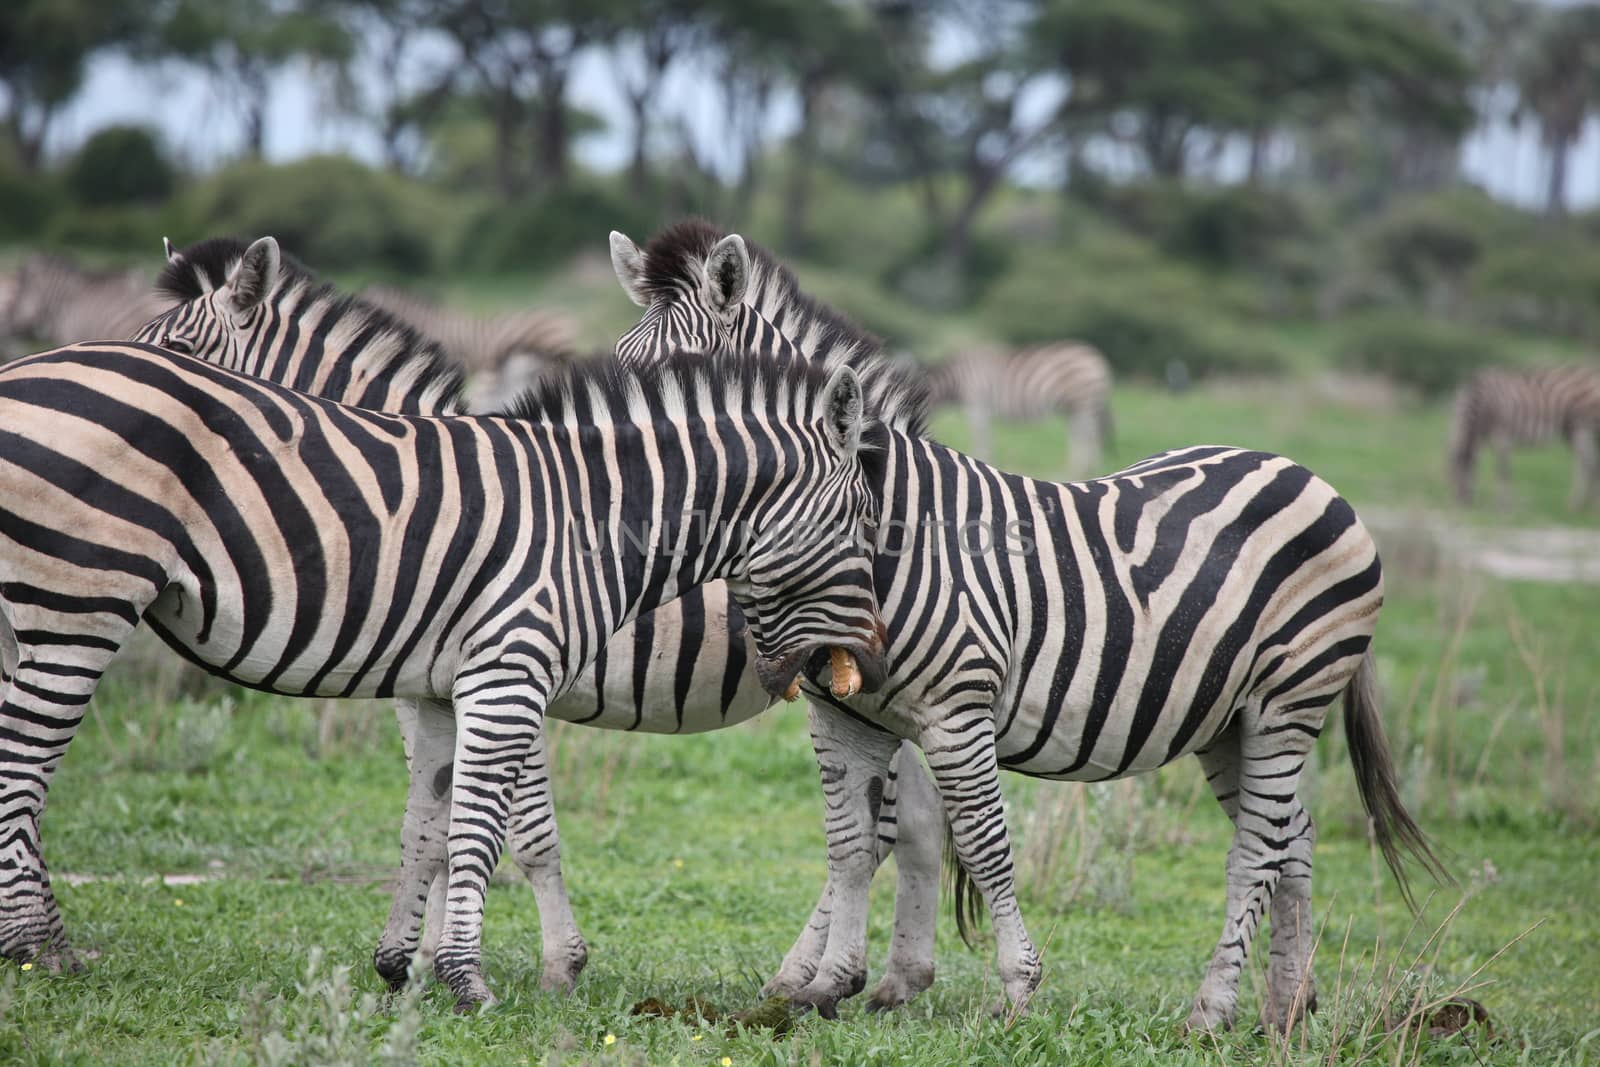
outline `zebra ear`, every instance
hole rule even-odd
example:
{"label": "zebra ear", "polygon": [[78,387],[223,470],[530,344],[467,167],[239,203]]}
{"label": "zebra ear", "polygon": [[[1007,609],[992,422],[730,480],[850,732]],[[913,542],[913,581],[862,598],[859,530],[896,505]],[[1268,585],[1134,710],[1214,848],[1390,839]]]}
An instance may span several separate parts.
{"label": "zebra ear", "polygon": [[235,312],[247,312],[259,305],[276,286],[281,264],[280,250],[274,237],[268,236],[257,240],[248,247],[227,283],[229,302]]}
{"label": "zebra ear", "polygon": [[640,307],[649,307],[650,300],[644,285],[645,266],[646,260],[645,254],[630,238],[618,231],[612,230],[609,239],[612,264],[620,284],[631,300]]}
{"label": "zebra ear", "polygon": [[731,320],[743,301],[750,277],[750,263],[747,249],[741,235],[730,234],[715,245],[705,261],[705,295],[714,311]]}
{"label": "zebra ear", "polygon": [[170,264],[177,264],[181,259],[181,254],[167,237],[163,236],[163,248],[166,261]]}
{"label": "zebra ear", "polygon": [[860,444],[864,414],[864,399],[861,384],[854,370],[846,366],[838,369],[830,376],[824,388],[824,412],[826,428],[831,444],[842,457],[849,458],[855,456]]}

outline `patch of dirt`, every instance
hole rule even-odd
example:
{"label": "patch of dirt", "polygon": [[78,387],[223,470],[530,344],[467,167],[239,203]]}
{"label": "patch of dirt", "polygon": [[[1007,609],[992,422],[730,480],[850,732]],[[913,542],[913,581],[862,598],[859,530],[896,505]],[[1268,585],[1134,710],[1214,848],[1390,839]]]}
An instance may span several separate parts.
{"label": "patch of dirt", "polygon": [[1446,565],[1503,579],[1549,583],[1600,585],[1600,531],[1574,527],[1488,528],[1462,525],[1458,517],[1444,512],[1394,512],[1374,509],[1360,514],[1385,555],[1415,569],[1430,570]]}

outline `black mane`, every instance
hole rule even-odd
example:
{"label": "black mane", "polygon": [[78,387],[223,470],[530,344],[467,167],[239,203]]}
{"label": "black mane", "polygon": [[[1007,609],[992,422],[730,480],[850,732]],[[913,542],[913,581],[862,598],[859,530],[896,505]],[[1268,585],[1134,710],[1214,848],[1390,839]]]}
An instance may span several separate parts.
{"label": "black mane", "polygon": [[[848,365],[860,375],[872,409],[889,424],[898,426],[915,436],[925,436],[928,402],[920,374],[884,354],[882,340],[837,310],[805,293],[793,273],[765,248],[745,238],[753,269],[745,305],[766,309],[766,315],[787,337],[805,337],[809,356],[829,366]],[[727,232],[704,218],[692,217],[670,225],[653,237],[645,249],[642,286],[649,298],[668,297],[687,286],[699,285],[703,261]]]}
{"label": "black mane", "polygon": [[[460,411],[465,371],[446,355],[441,345],[391,313],[318,279],[303,263],[280,248],[280,275],[277,292],[286,292],[298,287],[303,289],[299,311],[315,306],[326,306],[327,321],[354,320],[364,334],[389,334],[396,339],[396,352],[388,361],[386,372],[395,376],[415,364],[416,381],[424,391],[433,385],[449,411]],[[168,262],[156,282],[158,292],[176,301],[186,303],[199,299],[225,284],[243,257],[249,244],[231,236],[204,239],[180,251],[177,260]]]}

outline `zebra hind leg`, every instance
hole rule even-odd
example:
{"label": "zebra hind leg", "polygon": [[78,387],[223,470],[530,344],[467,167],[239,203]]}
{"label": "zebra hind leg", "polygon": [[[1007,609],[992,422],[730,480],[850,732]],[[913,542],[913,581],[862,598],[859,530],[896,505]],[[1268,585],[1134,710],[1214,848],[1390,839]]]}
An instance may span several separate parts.
{"label": "zebra hind leg", "polygon": [[425,908],[427,912],[429,945],[424,954],[430,957],[444,926],[442,907],[436,915],[434,909],[443,903],[442,873],[445,863],[456,724],[448,701],[428,700],[402,706],[397,701],[397,713],[408,747],[409,785],[402,835],[402,860],[399,882],[392,898],[391,912],[374,955],[375,970],[396,990],[405,984],[421,938]]}
{"label": "zebra hind leg", "polygon": [[[0,957],[39,964],[52,971],[81,969],[82,965],[68,947],[63,920],[43,856],[39,825],[51,780],[78,727],[103,674],[135,625],[142,605],[128,605],[126,611],[74,614],[42,613],[30,605],[0,604],[0,613],[8,614],[3,657],[6,679],[0,690],[0,735],[7,739],[0,747],[0,803]],[[62,632],[63,618],[77,624],[73,632]]]}
{"label": "zebra hind leg", "polygon": [[1283,1031],[1314,1002],[1309,963],[1313,945],[1310,907],[1312,823],[1297,794],[1299,777],[1326,713],[1327,699],[1286,712],[1245,710],[1232,728],[1200,756],[1213,790],[1235,824],[1235,835],[1227,857],[1227,899],[1225,923],[1185,1027],[1190,1031],[1227,1029],[1235,1018],[1240,977],[1256,933],[1271,909],[1272,923],[1267,999],[1262,1009],[1263,1021]]}
{"label": "zebra hind leg", "polygon": [[[880,820],[880,864],[892,847],[896,857],[897,887],[891,950],[884,975],[869,995],[868,1008],[876,1012],[900,1006],[931,986],[935,975],[934,947],[940,888],[940,870],[945,826],[940,795],[911,742],[903,742],[896,756],[891,790],[887,790]],[[886,841],[885,834],[892,830],[894,836]]]}
{"label": "zebra hind leg", "polygon": [[513,858],[532,885],[541,921],[542,963],[541,990],[570,993],[588,960],[588,949],[572,911],[562,875],[559,835],[552,797],[545,738],[542,733],[535,741],[513,790],[510,820],[510,840]]}

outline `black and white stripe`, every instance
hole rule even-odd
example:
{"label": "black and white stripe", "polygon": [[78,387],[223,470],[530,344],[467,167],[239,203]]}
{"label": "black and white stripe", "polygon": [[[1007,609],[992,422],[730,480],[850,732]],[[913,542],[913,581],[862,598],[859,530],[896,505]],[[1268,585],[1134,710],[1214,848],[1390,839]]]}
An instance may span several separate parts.
{"label": "black and white stripe", "polygon": [[990,423],[995,419],[1022,421],[1066,416],[1069,442],[1066,471],[1069,477],[1089,476],[1099,468],[1102,449],[1108,442],[1112,424],[1109,405],[1113,374],[1104,356],[1093,346],[1075,342],[1061,342],[1011,350],[981,349],[963,353],[928,369],[929,403],[962,407],[968,419],[974,454],[985,457],[993,456]]}
{"label": "black and white stripe", "polygon": [[124,339],[172,303],[152,292],[147,278],[137,271],[95,271],[56,256],[35,254],[25,258],[15,270],[0,275],[0,335],[8,348],[0,356],[15,355],[81,340]]}
{"label": "black and white stripe", "polygon": [[[832,922],[821,964],[805,988],[783,990],[826,1011],[861,987],[876,778],[897,748],[881,731],[915,741],[925,752],[953,830],[955,850],[994,918],[1002,983],[1013,1004],[1025,1003],[1039,980],[1040,961],[1020,918],[998,779],[1000,767],[1040,777],[1093,781],[1146,772],[1192,752],[1201,759],[1217,797],[1237,829],[1228,861],[1226,921],[1188,1023],[1206,1029],[1232,1021],[1244,958],[1269,905],[1274,915],[1265,1020],[1284,1028],[1310,1003],[1312,825],[1299,797],[1300,773],[1334,699],[1346,696],[1345,727],[1360,788],[1383,852],[1404,885],[1401,848],[1438,866],[1399,798],[1375,700],[1370,644],[1384,592],[1373,541],[1347,502],[1303,466],[1267,453],[1208,445],[1155,456],[1102,479],[1062,484],[1011,475],[927,439],[905,421],[890,423],[885,452],[888,470],[875,567],[878,592],[890,635],[889,680],[877,694],[842,702],[811,686],[814,731],[827,797]],[[614,234],[613,259],[626,291],[649,309],[639,335],[624,337],[618,350],[648,350],[679,340],[665,324],[686,323],[685,345],[710,337],[722,348],[775,325],[795,304],[748,301],[748,277],[774,271],[768,256],[699,222],[670,229],[643,251]]]}
{"label": "black and white stripe", "polygon": [[1570,504],[1575,510],[1588,503],[1600,478],[1600,369],[1590,364],[1573,364],[1526,370],[1496,369],[1476,373],[1459,392],[1455,407],[1449,456],[1452,484],[1459,502],[1471,503],[1477,452],[1487,443],[1496,453],[1502,496],[1508,493],[1511,479],[1510,460],[1512,448],[1564,441],[1573,450],[1574,464]]}
{"label": "black and white stripe", "polygon": [[[102,342],[45,352],[0,368],[0,606],[16,644],[0,710],[0,953],[15,959],[67,952],[37,835],[48,786],[103,672],[141,618],[187,659],[237,683],[296,696],[406,696],[421,701],[404,846],[407,876],[425,885],[448,857],[448,922],[435,966],[464,1005],[489,998],[478,967],[483,891],[503,843],[511,795],[539,733],[546,704],[567,689],[624,621],[714,576],[731,580],[756,635],[758,673],[773,692],[827,646],[855,651],[867,685],[881,681],[882,632],[859,528],[876,513],[874,461],[856,378],[763,361],[675,361],[649,374],[590,369],[534,392],[508,417],[401,417],[341,405],[150,345]],[[382,962],[391,977],[403,976],[421,921],[421,906],[397,901]],[[823,536],[794,537],[793,516],[805,515]],[[446,847],[428,837],[449,807]]]}
{"label": "black and white stripe", "polygon": [[[432,342],[390,320],[386,313],[319,283],[288,256],[267,254],[276,243],[265,237],[248,251],[242,242],[217,238],[169,255],[161,285],[184,304],[143,336],[164,339],[206,360],[253,368],[261,375],[308,382],[326,398],[359,406],[379,402],[426,415],[458,412],[452,367]],[[656,733],[693,733],[735,725],[763,712],[773,704],[753,672],[754,646],[746,620],[724,582],[709,582],[625,625],[598,653],[592,665],[548,708],[548,716],[582,725]],[[587,959],[587,945],[576,923],[561,874],[559,830],[553,817],[542,734],[513,796],[510,835],[512,854],[535,890],[543,931],[542,988],[571,989]],[[914,821],[902,837],[897,864],[906,896],[919,907],[897,909],[895,941],[899,953],[933,931],[906,916],[935,909],[942,824],[923,833]],[[262,316],[273,328],[257,329],[235,314],[237,287],[248,260],[275,274],[254,287],[268,308]],[[443,877],[433,887],[401,882],[395,899],[428,899],[423,955],[430,956],[443,925]],[[415,702],[400,700],[396,709],[408,754],[413,749],[420,714]],[[887,848],[894,846],[896,782],[891,769],[880,827]],[[303,340],[313,334],[346,342],[328,340],[311,350]],[[816,943],[810,948],[813,969],[823,947]]]}

